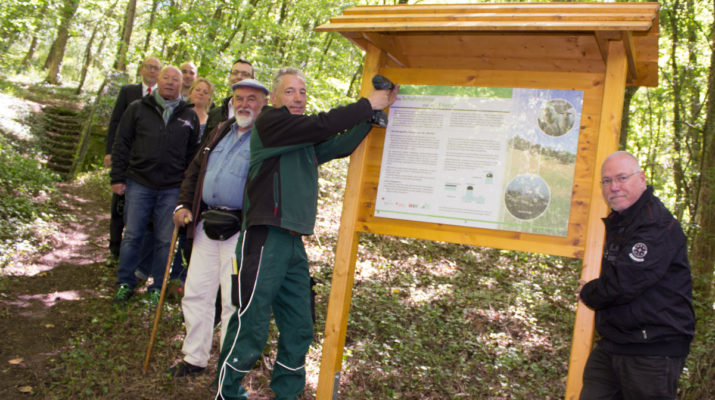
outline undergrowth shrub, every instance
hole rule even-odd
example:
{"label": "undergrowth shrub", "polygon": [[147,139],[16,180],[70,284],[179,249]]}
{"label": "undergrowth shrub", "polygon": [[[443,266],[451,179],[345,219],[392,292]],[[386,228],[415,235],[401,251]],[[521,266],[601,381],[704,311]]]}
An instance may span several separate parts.
{"label": "undergrowth shrub", "polygon": [[5,221],[0,226],[0,268],[4,267],[16,252],[32,247],[33,239],[37,239],[36,230],[45,225],[41,222],[51,220],[55,212],[55,208],[52,203],[51,196],[54,191],[54,184],[59,180],[59,176],[43,167],[41,163],[34,158],[22,153],[12,145],[9,138],[0,133],[0,201],[0,220]]}

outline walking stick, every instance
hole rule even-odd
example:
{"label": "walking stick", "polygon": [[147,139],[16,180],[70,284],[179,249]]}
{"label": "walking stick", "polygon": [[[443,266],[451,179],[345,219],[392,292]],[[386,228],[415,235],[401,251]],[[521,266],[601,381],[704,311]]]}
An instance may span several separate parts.
{"label": "walking stick", "polygon": [[143,366],[142,375],[146,373],[148,366],[153,346],[157,330],[163,304],[168,278],[170,274],[170,268],[172,263],[176,245],[179,227],[175,226],[172,236],[170,248],[160,293],[160,297],[157,306],[152,330]]}

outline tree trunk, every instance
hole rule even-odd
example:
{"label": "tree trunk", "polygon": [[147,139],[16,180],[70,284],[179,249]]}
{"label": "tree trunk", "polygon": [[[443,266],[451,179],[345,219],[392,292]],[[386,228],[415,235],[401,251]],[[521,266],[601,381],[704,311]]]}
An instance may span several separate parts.
{"label": "tree trunk", "polygon": [[61,13],[61,20],[55,40],[52,46],[52,50],[48,58],[48,74],[45,80],[48,84],[56,85],[60,83],[60,72],[63,60],[67,42],[69,38],[69,29],[70,25],[79,5],[79,0],[65,0]]}
{"label": "tree trunk", "polygon": [[101,56],[106,43],[106,40],[108,36],[108,32],[105,31],[95,53],[96,57],[93,60],[92,65],[96,68],[101,68],[102,64],[101,61]]}
{"label": "tree trunk", "polygon": [[363,66],[361,65],[360,65],[353,75],[346,93],[346,96],[353,97],[352,94],[354,88],[357,80],[360,75],[361,75]]}
{"label": "tree trunk", "polygon": [[[689,169],[695,171],[702,161],[702,151],[701,142],[703,138],[701,128],[696,123],[703,109],[703,102],[701,102],[700,84],[696,80],[697,78],[691,73],[688,87],[689,93],[689,101],[686,134],[687,137],[686,142],[691,161],[692,168]],[[689,60],[689,65],[698,65],[698,56],[697,45],[698,41],[697,32],[699,28],[693,23],[687,23],[687,45]],[[694,172],[690,172],[688,179],[690,180],[688,198],[691,200],[687,202],[689,214],[691,218],[697,214],[697,208],[698,204],[697,199],[698,195],[697,178]],[[687,0],[687,15],[694,15],[696,9],[693,0]]]}
{"label": "tree trunk", "polygon": [[[278,54],[282,54],[282,58],[281,63],[285,59],[286,55],[285,53],[281,51],[283,45],[282,30],[277,30],[273,32],[274,37],[272,42],[272,46]],[[287,0],[282,0],[281,3],[278,15],[280,16],[276,22],[276,26],[283,26],[287,16]]]}
{"label": "tree trunk", "polygon": [[[701,300],[701,304],[705,304],[703,312],[713,313],[712,294],[713,274],[715,266],[715,47],[711,47],[712,51],[709,78],[707,102],[707,112],[703,132],[704,138],[702,166],[700,173],[702,181],[699,186],[697,215],[694,217],[698,228],[696,232],[691,253],[691,264],[693,272],[695,297]],[[715,46],[715,38],[712,38],[712,46]]]}
{"label": "tree trunk", "polygon": [[114,68],[119,71],[126,72],[127,63],[126,56],[131,41],[131,37],[136,11],[137,0],[128,0],[121,37],[118,47]]}
{"label": "tree trunk", "polygon": [[672,78],[673,118],[673,134],[674,138],[672,142],[673,150],[672,159],[673,177],[673,181],[675,185],[675,206],[672,211],[676,219],[682,220],[686,202],[687,186],[683,163],[682,150],[684,126],[683,122],[684,114],[682,99],[682,72],[677,63],[677,56],[680,44],[680,32],[679,25],[681,22],[678,17],[680,9],[680,5],[679,1],[675,1],[672,6],[670,20],[671,36],[670,59],[670,65]]}
{"label": "tree trunk", "polygon": [[152,6],[149,20],[147,29],[147,33],[143,49],[143,53],[145,57],[148,52],[154,25],[158,3],[158,0],[152,0]]}
{"label": "tree trunk", "polygon": [[49,4],[48,2],[45,2],[42,7],[37,13],[34,18],[34,24],[31,43],[27,52],[22,61],[19,65],[17,70],[18,72],[25,69],[31,65],[33,59],[39,43],[39,36],[41,35],[41,31],[40,27],[42,26]]}
{"label": "tree trunk", "polygon": [[628,139],[630,122],[630,105],[633,97],[638,90],[640,86],[627,86],[625,91],[624,98],[624,102],[622,112],[622,118],[619,145],[619,150],[625,150]]}
{"label": "tree trunk", "polygon": [[56,42],[57,41],[53,41],[48,52],[47,56],[43,65],[43,69],[48,69],[50,65],[51,58],[54,52],[55,52]]}
{"label": "tree trunk", "polygon": [[[92,62],[92,46],[99,30],[104,28],[106,24],[103,22],[112,18],[113,14],[119,0],[115,0],[114,4],[107,8],[100,20],[95,22],[93,31],[85,49],[84,60],[79,84],[76,90],[76,94],[80,94],[88,73],[89,68]],[[100,54],[101,50],[100,46],[96,54]]]}
{"label": "tree trunk", "polygon": [[39,41],[37,34],[33,35],[31,43],[27,52],[19,66],[18,71],[22,70],[30,66]]}
{"label": "tree trunk", "polygon": [[[258,0],[250,0],[248,5],[244,7],[240,16],[236,23],[234,29],[224,42],[218,49],[218,53],[220,54],[227,50],[235,38],[235,37],[244,25],[243,21],[249,20],[252,18],[256,11]],[[246,15],[242,15],[244,11],[245,9]],[[244,39],[245,37],[245,27],[244,29]],[[241,42],[243,44],[243,38]]]}
{"label": "tree trunk", "polygon": [[83,66],[81,73],[80,81],[75,91],[76,94],[80,94],[86,78],[89,68],[90,63],[92,58],[92,54],[91,49],[97,33],[99,25],[95,25],[93,31],[85,49]]}

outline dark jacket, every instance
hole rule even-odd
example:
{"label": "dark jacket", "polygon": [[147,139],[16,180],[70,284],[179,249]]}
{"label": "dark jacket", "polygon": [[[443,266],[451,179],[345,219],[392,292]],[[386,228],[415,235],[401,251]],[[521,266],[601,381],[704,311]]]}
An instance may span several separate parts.
{"label": "dark jacket", "polygon": [[[192,160],[185,173],[185,176],[181,184],[179,195],[178,204],[183,206],[192,212],[193,219],[186,231],[187,238],[193,238],[196,227],[200,219],[201,212],[206,209],[206,205],[202,201],[202,194],[204,178],[206,172],[209,155],[223,138],[231,131],[231,126],[235,121],[235,117],[219,125],[215,135],[209,135],[206,139],[205,146],[201,147],[199,151]],[[244,193],[237,193],[236,196],[242,196]]]}
{"label": "dark jacket", "polygon": [[653,196],[653,188],[649,186],[636,203],[621,213],[613,212],[604,220],[606,228],[606,240],[599,279],[588,282],[579,295],[586,305],[595,310],[596,318],[596,329],[603,338],[599,345],[616,354],[651,355],[656,356],[687,356],[694,331],[694,314],[692,306],[692,280],[687,254],[686,238],[680,225],[657,197]]}
{"label": "dark jacket", "polygon": [[105,154],[111,154],[117,128],[123,114],[127,108],[132,102],[141,98],[142,96],[142,83],[126,85],[121,87],[111,116],[107,133],[107,138],[105,146]]}
{"label": "dark jacket", "polygon": [[162,108],[151,94],[130,105],[121,119],[112,153],[111,183],[124,183],[129,178],[146,187],[156,190],[163,190],[180,186],[186,168],[193,157],[198,147],[199,122],[196,114],[191,106],[182,100],[174,110],[166,125],[162,117]]}
{"label": "dark jacket", "polygon": [[[244,200],[244,219],[245,227],[256,225],[270,225],[305,234],[312,234],[316,216],[318,188],[318,165],[333,159],[350,155],[368,133],[372,126],[366,122],[373,116],[369,101],[363,98],[355,103],[315,115],[292,115],[286,107],[277,108],[265,106],[257,118],[252,131],[250,144],[251,156]],[[339,134],[349,128],[347,132]]]}
{"label": "dark jacket", "polygon": [[[228,96],[222,100],[222,104],[209,110],[207,118],[206,125],[204,132],[204,138],[206,138],[208,134],[213,134],[218,125],[228,119],[228,112],[229,102],[232,98],[232,96]],[[201,140],[201,146],[204,147],[206,146],[206,140]]]}

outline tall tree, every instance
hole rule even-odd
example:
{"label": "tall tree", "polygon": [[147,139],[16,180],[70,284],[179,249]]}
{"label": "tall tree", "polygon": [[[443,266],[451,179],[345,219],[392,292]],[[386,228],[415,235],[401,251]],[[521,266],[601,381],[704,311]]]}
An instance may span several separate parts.
{"label": "tall tree", "polygon": [[628,141],[631,113],[629,112],[632,100],[635,94],[639,88],[638,86],[627,86],[625,92],[624,97],[624,101],[622,113],[621,130],[620,132],[619,149],[624,150]]}
{"label": "tall tree", "polygon": [[[76,90],[76,94],[80,94],[88,73],[93,58],[92,51],[92,47],[99,31],[104,29],[106,26],[106,21],[112,18],[115,8],[119,0],[115,0],[105,11],[103,15],[98,20],[93,23],[94,27],[88,41],[85,49],[84,60],[80,76],[80,81]],[[101,48],[99,48],[95,55],[101,54]],[[103,38],[106,37],[106,31]]]}
{"label": "tall tree", "polygon": [[156,17],[157,9],[159,0],[152,0],[152,4],[151,9],[147,30],[145,41],[143,49],[143,54],[145,57],[148,52],[152,34],[154,28],[154,24]]}
{"label": "tall tree", "polygon": [[137,0],[129,0],[127,4],[124,21],[121,32],[121,37],[118,46],[117,55],[115,60],[114,69],[121,71],[126,72],[127,62],[127,54],[131,40],[131,35],[133,30],[136,11]]}
{"label": "tall tree", "polygon": [[33,17],[34,22],[31,42],[26,53],[18,67],[18,71],[19,70],[26,68],[30,65],[33,58],[38,45],[45,16],[49,6],[49,2],[43,2],[37,13]]}
{"label": "tall tree", "polygon": [[47,62],[48,70],[48,74],[44,81],[50,84],[56,85],[60,83],[60,72],[65,53],[66,45],[70,35],[69,30],[73,18],[80,4],[80,0],[64,0],[61,10],[61,20],[58,28],[56,37],[51,47],[51,51]]}
{"label": "tall tree", "polygon": [[[712,296],[713,276],[715,265],[715,37],[711,37],[711,56],[709,73],[707,106],[706,117],[703,130],[703,136],[704,140],[701,173],[701,183],[699,187],[697,215],[696,213],[695,220],[698,227],[693,244],[691,259],[695,281],[695,291],[707,306],[704,311],[712,313]],[[713,13],[715,17],[715,7]]]}

